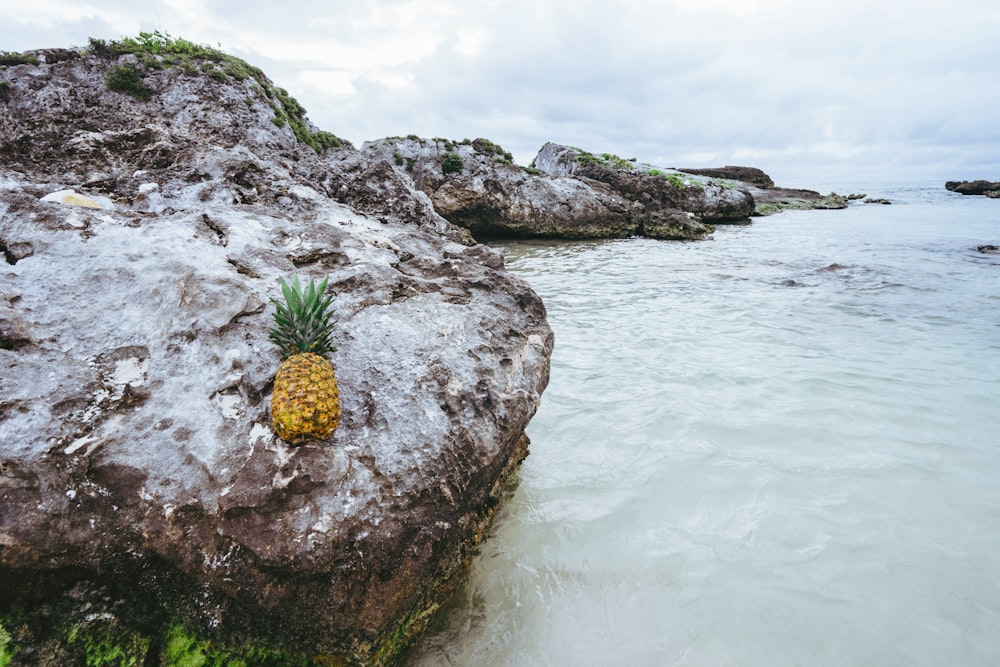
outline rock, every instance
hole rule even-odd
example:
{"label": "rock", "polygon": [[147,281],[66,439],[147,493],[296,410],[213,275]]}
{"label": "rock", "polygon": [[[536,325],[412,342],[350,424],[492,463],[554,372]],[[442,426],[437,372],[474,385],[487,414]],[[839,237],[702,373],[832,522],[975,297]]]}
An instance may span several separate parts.
{"label": "rock", "polygon": [[834,193],[823,195],[815,191],[800,189],[778,188],[762,189],[749,186],[756,202],[754,216],[765,216],[788,210],[811,210],[840,209],[847,208],[849,204],[848,197]]}
{"label": "rock", "polygon": [[101,208],[99,203],[88,197],[78,194],[73,189],[57,191],[41,197],[41,201],[58,203],[66,205],[97,209]]}
{"label": "rock", "polygon": [[[396,137],[365,143],[360,150],[368,158],[394,164],[401,175],[412,179],[417,188],[426,194],[434,210],[454,224],[463,227],[479,238],[499,237],[582,238],[622,238],[637,234],[639,225],[633,210],[633,203],[606,187],[572,178],[551,178],[535,174],[515,165],[505,151],[486,139],[457,142],[441,139],[402,138]],[[449,172],[444,166],[446,159],[453,167]]]}
{"label": "rock", "polygon": [[[0,107],[0,590],[0,655],[23,664],[194,664],[193,660],[277,664],[389,664],[405,650],[460,578],[512,471],[527,452],[526,428],[547,382],[553,340],[542,302],[527,284],[504,271],[502,256],[485,246],[469,246],[394,164],[348,147],[318,152],[331,138],[316,132],[262,73],[246,74],[246,65],[204,56],[146,65],[134,54],[79,52],[80,57],[0,69],[9,97]],[[330,440],[290,449],[273,434],[266,411],[278,357],[267,335],[279,277],[330,277],[336,326],[334,361],[344,407],[341,426]],[[106,76],[118,67],[138,67],[148,100],[109,90]],[[108,204],[100,209],[59,206],[41,200],[66,189]]]}
{"label": "rock", "polygon": [[854,193],[846,195],[847,200],[850,201],[863,200],[869,195],[862,193]]}
{"label": "rock", "polygon": [[993,182],[985,180],[975,180],[973,181],[948,181],[945,185],[946,189],[964,195],[984,195],[991,198],[1000,198],[1000,182]]}
{"label": "rock", "polygon": [[764,189],[772,188],[776,186],[771,177],[758,168],[738,166],[727,166],[719,168],[678,168],[678,170],[685,173],[733,180],[751,184]]}
{"label": "rock", "polygon": [[985,254],[1000,254],[1000,246],[989,244],[977,246],[976,251]]}
{"label": "rock", "polygon": [[639,216],[666,209],[672,209],[695,214],[696,220],[708,223],[742,222],[752,213],[754,206],[753,197],[743,188],[709,179],[698,179],[674,170],[657,169],[649,165],[640,165],[610,154],[596,155],[571,147],[548,143],[539,152],[534,161],[535,167],[545,173],[555,176],[569,175],[581,179],[602,183],[625,198],[637,203]]}
{"label": "rock", "polygon": [[889,205],[892,203],[890,200],[883,198],[869,198],[864,198],[864,203],[873,204]]}

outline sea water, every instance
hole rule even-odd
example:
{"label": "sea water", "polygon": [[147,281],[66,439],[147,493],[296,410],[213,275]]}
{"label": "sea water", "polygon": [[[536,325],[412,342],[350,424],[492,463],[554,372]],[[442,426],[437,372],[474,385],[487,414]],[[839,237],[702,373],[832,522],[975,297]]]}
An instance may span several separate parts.
{"label": "sea water", "polygon": [[939,183],[847,185],[892,201],[891,205],[854,203],[846,210],[787,212],[740,226],[720,226],[710,241],[670,242],[642,239],[584,242],[522,242],[499,244],[509,270],[527,280],[544,299],[556,341],[549,386],[528,431],[533,442],[516,491],[505,504],[464,585],[406,663],[413,666],[642,666],[679,665],[1000,666],[1000,256],[976,252],[979,244],[1000,244],[1000,201],[947,193]]}

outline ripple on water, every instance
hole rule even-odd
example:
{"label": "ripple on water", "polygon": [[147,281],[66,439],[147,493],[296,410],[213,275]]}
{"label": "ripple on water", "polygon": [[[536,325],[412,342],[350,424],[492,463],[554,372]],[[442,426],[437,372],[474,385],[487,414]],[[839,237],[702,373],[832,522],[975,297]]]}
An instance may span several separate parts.
{"label": "ripple on water", "polygon": [[850,188],[892,198],[894,206],[853,206],[846,211],[792,212],[756,221],[752,227],[719,228],[710,242],[668,243],[645,240],[501,244],[509,269],[527,279],[544,298],[556,337],[550,385],[529,431],[533,441],[519,490],[502,511],[466,584],[415,653],[411,665],[886,665],[1000,665],[1000,366],[999,259],[969,251],[1000,238],[1000,208],[923,187]]}

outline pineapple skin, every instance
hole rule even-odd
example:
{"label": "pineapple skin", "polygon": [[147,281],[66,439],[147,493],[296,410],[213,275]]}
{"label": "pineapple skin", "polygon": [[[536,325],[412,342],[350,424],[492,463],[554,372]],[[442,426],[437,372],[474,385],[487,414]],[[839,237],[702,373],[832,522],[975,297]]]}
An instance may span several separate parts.
{"label": "pineapple skin", "polygon": [[325,357],[309,352],[291,355],[281,363],[275,378],[271,404],[272,423],[279,437],[290,444],[296,445],[312,440],[322,440],[332,436],[340,421],[340,399],[333,366]]}

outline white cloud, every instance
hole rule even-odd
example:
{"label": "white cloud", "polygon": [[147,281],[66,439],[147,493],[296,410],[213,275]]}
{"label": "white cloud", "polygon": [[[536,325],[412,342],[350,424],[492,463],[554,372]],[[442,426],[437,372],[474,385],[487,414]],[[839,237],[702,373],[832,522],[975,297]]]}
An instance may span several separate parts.
{"label": "white cloud", "polygon": [[621,0],[512,0],[469,3],[458,0],[345,0],[321,5],[301,0],[232,2],[217,0],[155,1],[139,4],[111,0],[76,3],[38,0],[31,13],[0,6],[0,47],[13,50],[86,43],[88,36],[112,38],[154,28],[225,49],[257,65],[304,103],[316,125],[356,142],[402,133],[458,138],[488,136],[527,163],[544,141],[551,140],[677,167],[746,162],[775,173],[865,170],[872,174],[938,177],[979,168],[981,177],[1000,178],[1000,83],[992,71],[1000,55],[1000,5],[990,0],[813,0]]}

